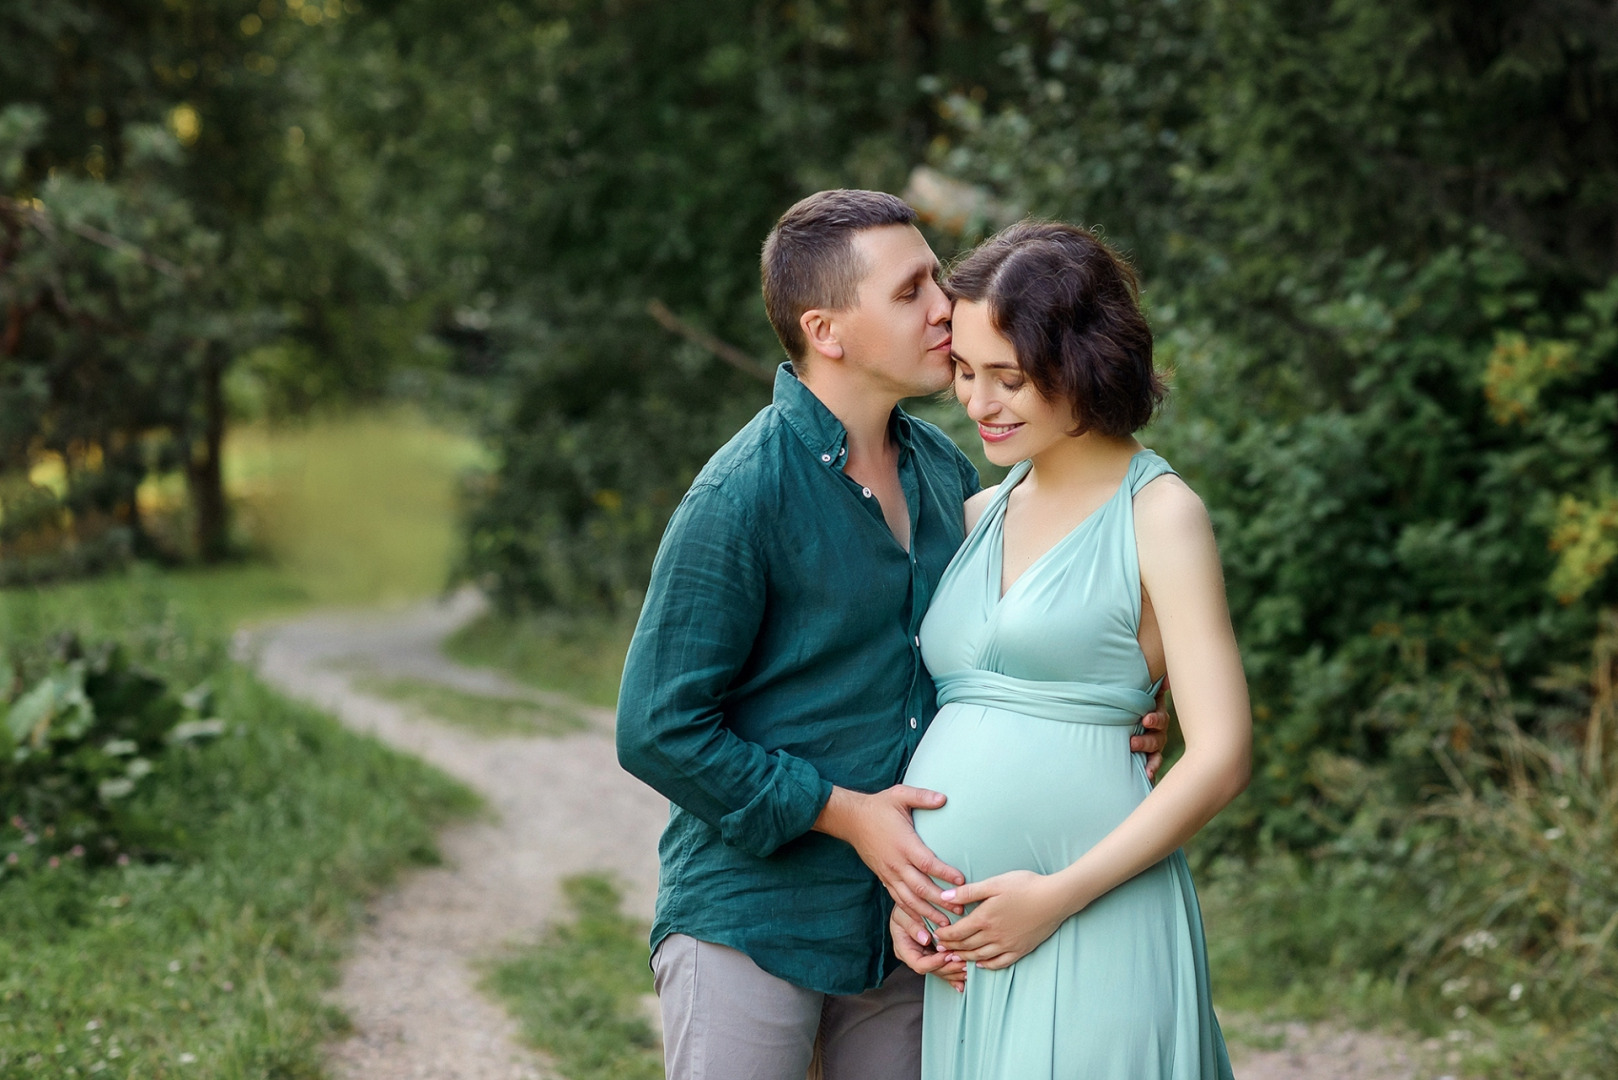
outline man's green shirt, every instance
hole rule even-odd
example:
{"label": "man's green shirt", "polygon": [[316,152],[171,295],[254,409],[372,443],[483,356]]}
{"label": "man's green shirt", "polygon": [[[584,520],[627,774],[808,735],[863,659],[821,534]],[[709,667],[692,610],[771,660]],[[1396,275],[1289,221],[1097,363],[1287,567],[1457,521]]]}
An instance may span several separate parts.
{"label": "man's green shirt", "polygon": [[678,507],[663,538],[625,669],[618,710],[618,755],[626,768],[672,800],[671,816],[660,843],[661,875],[652,946],[673,932],[741,950],[765,971],[808,989],[845,995],[878,986],[895,962],[885,932],[891,901],[847,843],[810,830],[835,785],[870,794],[899,782],[935,710],[935,687],[921,660],[918,634],[931,594],[963,538],[963,501],[980,488],[975,467],[940,430],[895,408],[889,431],[900,448],[899,472],[911,519],[911,552],[897,543],[873,494],[846,475],[846,431],[830,411],[783,365],[776,378],[774,400],[707,463]]}

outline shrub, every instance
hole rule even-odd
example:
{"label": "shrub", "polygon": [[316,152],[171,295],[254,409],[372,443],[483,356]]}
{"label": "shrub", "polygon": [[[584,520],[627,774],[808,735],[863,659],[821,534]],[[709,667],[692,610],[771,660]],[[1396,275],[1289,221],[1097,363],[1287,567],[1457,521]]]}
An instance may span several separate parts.
{"label": "shrub", "polygon": [[205,683],[181,695],[165,680],[132,664],[122,645],[107,643],[87,648],[76,635],[63,636],[36,675],[0,660],[0,703],[6,707],[0,727],[0,810],[7,822],[0,832],[0,875],[22,873],[41,864],[55,865],[63,857],[105,862],[128,854],[128,849],[161,842],[162,827],[125,810],[128,797],[152,773],[171,744],[216,735],[224,724],[211,716],[212,693]]}

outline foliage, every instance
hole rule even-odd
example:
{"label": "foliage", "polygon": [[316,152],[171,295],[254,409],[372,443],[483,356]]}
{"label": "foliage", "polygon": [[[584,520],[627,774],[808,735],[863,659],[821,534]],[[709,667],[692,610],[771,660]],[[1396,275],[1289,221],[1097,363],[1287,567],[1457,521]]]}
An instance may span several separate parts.
{"label": "foliage", "polygon": [[162,762],[168,746],[218,734],[224,722],[209,715],[212,694],[205,684],[181,696],[162,678],[133,666],[125,649],[113,642],[87,648],[72,634],[58,642],[48,665],[31,683],[19,672],[0,669],[0,679],[10,684],[0,696],[7,712],[0,728],[0,813],[10,822],[0,843],[6,862],[0,873],[23,873],[58,864],[63,856],[104,863],[145,842],[162,842],[161,827],[125,813],[130,795]]}
{"label": "foliage", "polygon": [[1350,819],[1332,840],[1305,854],[1271,849],[1254,862],[1216,861],[1207,870],[1210,944],[1220,986],[1237,988],[1241,1000],[1335,1011],[1355,1002],[1365,1013],[1395,1012],[1436,1034],[1483,1075],[1593,1078],[1611,1075],[1618,1062],[1613,1024],[1618,1017],[1618,961],[1610,945],[1618,925],[1618,880],[1610,854],[1618,840],[1618,793],[1612,781],[1618,758],[1613,691],[1618,625],[1610,616],[1594,650],[1592,671],[1561,675],[1564,702],[1537,726],[1556,729],[1576,715],[1584,724],[1585,750],[1524,735],[1499,672],[1463,663],[1405,690],[1439,720],[1423,741],[1449,777],[1417,810],[1382,770],[1347,757],[1321,754],[1312,772],[1322,795]]}
{"label": "foliage", "polygon": [[[437,359],[412,345],[425,322],[418,285],[380,227],[357,227],[374,200],[364,167],[304,134],[320,129],[308,89],[331,61],[323,46],[345,14],[341,4],[260,4],[242,0],[108,2],[104,0],[49,0],[0,12],[0,357],[0,583],[102,569],[134,554],[222,556],[231,548],[221,460],[231,405],[257,412],[379,392],[390,370]],[[167,474],[184,478],[183,529],[165,528],[138,494],[145,479]]]}
{"label": "foliage", "polygon": [[560,1071],[572,1080],[649,1080],[662,1075],[662,1061],[656,1039],[641,1011],[652,989],[645,956],[647,927],[619,912],[621,894],[609,880],[596,876],[578,876],[563,881],[563,891],[575,920],[551,927],[541,941],[489,967],[485,985],[501,996],[523,1024],[526,1038],[555,1059]]}

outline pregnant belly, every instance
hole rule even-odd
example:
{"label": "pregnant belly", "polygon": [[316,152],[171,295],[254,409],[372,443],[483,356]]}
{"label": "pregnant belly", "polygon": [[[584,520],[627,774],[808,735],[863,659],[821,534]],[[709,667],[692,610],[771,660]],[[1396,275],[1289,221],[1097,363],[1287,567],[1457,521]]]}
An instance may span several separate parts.
{"label": "pregnant belly", "polygon": [[938,810],[913,813],[918,836],[941,858],[974,881],[1017,868],[1049,873],[1068,866],[1123,820],[1150,792],[1141,760],[1128,749],[1131,728],[1048,720],[981,705],[951,704],[941,709],[918,747],[904,782],[944,793],[948,802]]}

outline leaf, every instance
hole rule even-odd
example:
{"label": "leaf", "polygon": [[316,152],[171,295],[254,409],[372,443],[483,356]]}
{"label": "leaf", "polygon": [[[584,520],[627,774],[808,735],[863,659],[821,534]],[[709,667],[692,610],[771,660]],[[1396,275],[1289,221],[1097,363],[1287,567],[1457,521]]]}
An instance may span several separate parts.
{"label": "leaf", "polygon": [[218,718],[185,721],[175,726],[168,735],[168,742],[175,744],[197,741],[221,736],[225,729],[225,720]]}

